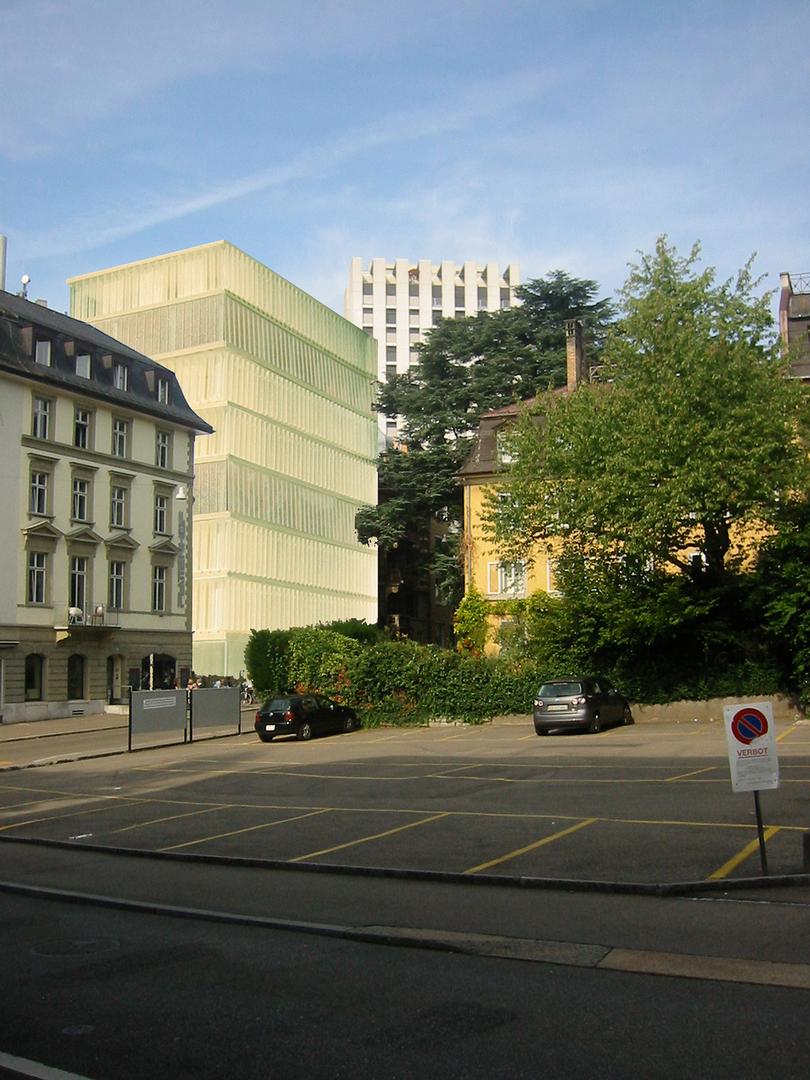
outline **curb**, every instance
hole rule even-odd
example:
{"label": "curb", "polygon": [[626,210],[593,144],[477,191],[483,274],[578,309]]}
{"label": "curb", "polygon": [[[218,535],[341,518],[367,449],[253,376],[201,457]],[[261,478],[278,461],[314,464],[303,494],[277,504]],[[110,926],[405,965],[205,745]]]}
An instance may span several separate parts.
{"label": "curb", "polygon": [[810,990],[810,965],[768,962],[731,957],[706,956],[631,949],[600,945],[437,930],[379,926],[359,927],[257,916],[169,905],[0,881],[0,891],[40,899],[102,907],[109,909],[307,934],[369,944],[422,949],[482,957],[506,959],[631,973],[783,987]]}

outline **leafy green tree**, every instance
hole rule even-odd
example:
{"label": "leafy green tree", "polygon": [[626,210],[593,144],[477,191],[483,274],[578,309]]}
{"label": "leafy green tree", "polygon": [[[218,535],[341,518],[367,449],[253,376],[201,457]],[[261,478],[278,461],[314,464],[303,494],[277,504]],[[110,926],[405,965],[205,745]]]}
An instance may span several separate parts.
{"label": "leafy green tree", "polygon": [[[362,542],[376,540],[383,552],[398,558],[415,573],[437,571],[448,603],[456,604],[461,596],[462,579],[457,554],[457,539],[460,534],[462,495],[456,474],[469,453],[481,414],[526,398],[565,381],[565,319],[582,318],[592,355],[596,357],[614,313],[609,301],[596,299],[598,288],[594,281],[574,279],[560,270],[518,288],[520,306],[462,319],[442,319],[419,349],[419,364],[381,386],[377,408],[387,415],[405,417],[401,445],[382,453],[379,463],[380,505],[360,511],[355,522]],[[436,552],[433,520],[438,517],[450,527]]]}
{"label": "leafy green tree", "polygon": [[642,255],[622,291],[623,316],[606,341],[598,384],[585,385],[570,395],[543,395],[516,425],[510,447],[514,460],[508,478],[509,498],[490,502],[489,521],[505,558],[527,558],[536,544],[555,541],[571,571],[575,555],[581,568],[601,565],[601,575],[635,579],[642,589],[667,569],[701,589],[720,587],[778,516],[781,507],[806,488],[806,401],[802,389],[788,378],[776,345],[767,296],[756,296],[750,261],[732,281],[717,283],[713,268],[698,270],[699,246],[683,257],[661,237],[652,255]]}

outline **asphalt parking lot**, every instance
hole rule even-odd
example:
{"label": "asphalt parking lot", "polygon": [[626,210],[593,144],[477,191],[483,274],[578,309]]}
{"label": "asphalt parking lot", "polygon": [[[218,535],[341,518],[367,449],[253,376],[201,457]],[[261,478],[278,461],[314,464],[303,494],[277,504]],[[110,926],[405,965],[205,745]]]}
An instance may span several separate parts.
{"label": "asphalt parking lot", "polygon": [[[193,744],[0,772],[0,836],[195,855],[277,861],[295,867],[312,865],[613,883],[733,882],[761,875],[752,796],[731,791],[723,723],[660,721],[610,729],[598,735],[571,734],[538,739],[528,717],[525,722],[467,727],[367,730],[300,743],[290,739],[262,745],[253,733]],[[780,789],[761,793],[770,875],[800,875],[804,872],[803,836],[810,827],[810,722],[790,720],[777,723]],[[37,760],[48,760],[44,744]]]}

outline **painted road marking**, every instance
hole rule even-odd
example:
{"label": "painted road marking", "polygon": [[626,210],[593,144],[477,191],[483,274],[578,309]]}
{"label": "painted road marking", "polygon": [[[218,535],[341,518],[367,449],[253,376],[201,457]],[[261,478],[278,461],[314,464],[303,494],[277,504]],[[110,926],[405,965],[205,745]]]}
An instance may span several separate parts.
{"label": "painted road marking", "polygon": [[471,875],[490,868],[560,839],[596,822],[598,818],[588,818],[570,827],[497,858],[465,870],[464,874]]}
{"label": "painted road marking", "polygon": [[[759,848],[759,842],[758,838],[748,843],[740,852],[725,863],[711,874],[707,880],[720,879],[724,878]],[[774,835],[779,832],[781,827],[777,826],[768,827],[764,832],[764,836],[765,844]]]}
{"label": "painted road marking", "polygon": [[776,741],[779,742],[786,738],[789,734],[795,733],[798,727],[799,726],[795,724],[790,727],[786,728],[782,733],[776,736]]}
{"label": "painted road marking", "polygon": [[666,782],[668,783],[678,781],[704,773],[714,771],[718,766],[710,766],[672,777],[667,778]]}
{"label": "painted road marking", "polygon": [[196,816],[221,810],[227,809],[227,806],[220,804],[221,805],[212,806],[169,816],[135,823],[112,831],[113,835],[137,829],[189,817]]}
{"label": "painted road marking", "polygon": [[331,812],[331,808],[324,808],[295,816],[231,831],[194,840],[158,849],[161,852],[167,852],[233,836],[268,828],[278,825],[311,817],[321,814]]}
{"label": "painted road marking", "polygon": [[[73,817],[106,812],[119,808],[119,804],[116,803],[93,809],[77,810],[62,814],[50,815],[42,817],[30,819],[10,824],[0,825],[0,831],[4,831],[28,825],[60,820]],[[143,800],[127,800],[131,802],[137,802]]]}
{"label": "painted road marking", "polygon": [[305,854],[288,860],[292,863],[303,861],[389,836],[449,816],[450,812],[442,812],[415,822],[411,822],[385,831],[338,845]]}

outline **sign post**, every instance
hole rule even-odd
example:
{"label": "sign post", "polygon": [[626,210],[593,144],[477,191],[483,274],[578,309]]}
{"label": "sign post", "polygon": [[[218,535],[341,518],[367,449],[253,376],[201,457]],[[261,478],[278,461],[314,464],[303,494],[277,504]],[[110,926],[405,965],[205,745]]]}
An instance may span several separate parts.
{"label": "sign post", "polygon": [[763,874],[768,877],[768,867],[759,794],[760,790],[777,789],[779,782],[778,759],[774,731],[772,707],[769,701],[751,704],[735,704],[724,706],[724,718],[733,791],[753,791],[761,862]]}

